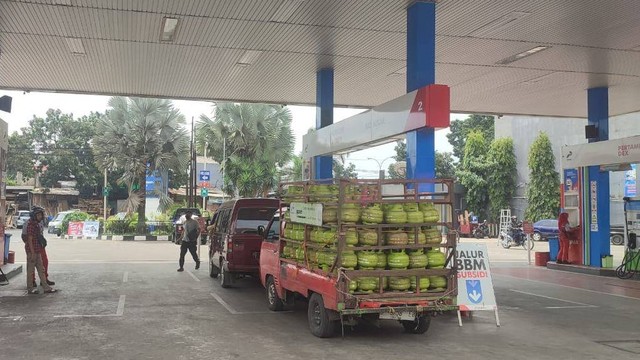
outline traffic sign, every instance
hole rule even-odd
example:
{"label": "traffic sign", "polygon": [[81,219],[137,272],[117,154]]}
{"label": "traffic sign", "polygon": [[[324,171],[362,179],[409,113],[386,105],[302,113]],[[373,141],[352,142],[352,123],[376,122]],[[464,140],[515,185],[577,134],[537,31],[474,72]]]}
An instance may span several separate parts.
{"label": "traffic sign", "polygon": [[206,188],[201,188],[201,196],[203,197],[207,197],[208,195],[208,189]]}
{"label": "traffic sign", "polygon": [[105,187],[104,189],[103,187],[103,196],[105,197],[109,196],[109,188]]}
{"label": "traffic sign", "polygon": [[210,171],[206,170],[203,170],[199,172],[199,180],[202,181],[209,181],[210,179]]}

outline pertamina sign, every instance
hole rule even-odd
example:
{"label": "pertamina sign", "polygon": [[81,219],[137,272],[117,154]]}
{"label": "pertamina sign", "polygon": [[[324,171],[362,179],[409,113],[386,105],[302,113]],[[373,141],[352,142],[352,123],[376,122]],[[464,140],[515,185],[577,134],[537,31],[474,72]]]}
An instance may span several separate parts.
{"label": "pertamina sign", "polygon": [[457,256],[457,261],[458,293],[457,302],[461,311],[488,310],[496,310],[497,308],[490,270],[487,248],[485,244],[463,243],[459,243],[456,248]]}

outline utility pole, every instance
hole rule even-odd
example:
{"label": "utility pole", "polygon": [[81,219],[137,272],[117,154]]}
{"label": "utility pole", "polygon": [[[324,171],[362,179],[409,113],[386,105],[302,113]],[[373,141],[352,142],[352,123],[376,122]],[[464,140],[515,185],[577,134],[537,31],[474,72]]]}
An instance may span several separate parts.
{"label": "utility pole", "polygon": [[103,209],[103,219],[106,225],[107,215],[107,199],[108,195],[107,180],[107,170],[105,167],[104,172],[104,176],[103,195],[103,202],[104,200]]}
{"label": "utility pole", "polygon": [[194,177],[193,161],[194,129],[194,118],[192,115],[191,128],[190,148],[189,153],[189,182],[187,188],[187,195],[188,207],[193,207],[193,197],[194,187],[193,189]]}

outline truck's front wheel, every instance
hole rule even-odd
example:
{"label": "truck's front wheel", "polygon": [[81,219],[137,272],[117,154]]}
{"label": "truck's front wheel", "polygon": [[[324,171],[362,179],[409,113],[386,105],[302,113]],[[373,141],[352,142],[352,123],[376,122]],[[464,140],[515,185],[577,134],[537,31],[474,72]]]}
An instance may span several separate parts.
{"label": "truck's front wheel", "polygon": [[407,321],[403,320],[401,322],[406,332],[414,334],[424,334],[428,329],[430,325],[431,319],[430,315],[421,315],[416,320],[412,321]]}
{"label": "truck's front wheel", "polygon": [[274,311],[282,311],[284,307],[283,301],[278,296],[276,287],[274,279],[272,276],[268,276],[266,283],[266,290],[269,310]]}
{"label": "truck's front wheel", "polygon": [[315,293],[310,296],[308,307],[308,320],[311,333],[317,337],[324,338],[332,337],[334,335],[336,324],[330,320],[329,313],[330,310],[326,309],[321,295]]}

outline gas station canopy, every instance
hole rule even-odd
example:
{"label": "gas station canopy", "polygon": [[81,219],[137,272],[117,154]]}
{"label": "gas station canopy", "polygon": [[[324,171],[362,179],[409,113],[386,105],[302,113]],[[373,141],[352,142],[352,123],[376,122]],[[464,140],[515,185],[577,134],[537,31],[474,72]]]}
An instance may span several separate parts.
{"label": "gas station canopy", "polygon": [[[328,67],[335,68],[335,106],[373,107],[405,94],[406,8],[413,0],[153,0],[2,0],[0,4],[0,88],[7,89],[150,96],[173,98],[242,101],[293,104],[315,104],[316,70]],[[451,87],[451,112],[587,117],[587,88],[609,87],[609,111],[612,116],[640,110],[640,0],[576,0],[554,1],[504,0],[439,0],[437,8],[436,82]]]}

